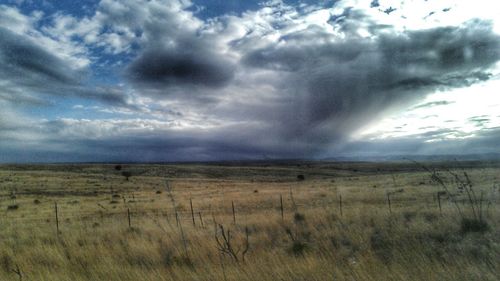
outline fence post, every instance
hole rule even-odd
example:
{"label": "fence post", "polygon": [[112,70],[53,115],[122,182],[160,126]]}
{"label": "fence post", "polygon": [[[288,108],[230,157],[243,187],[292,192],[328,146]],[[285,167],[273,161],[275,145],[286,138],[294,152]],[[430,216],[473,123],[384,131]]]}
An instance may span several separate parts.
{"label": "fence post", "polygon": [[204,225],[201,211],[199,212],[198,212],[201,224],[202,228],[204,228]]}
{"label": "fence post", "polygon": [[231,201],[232,205],[233,222],[235,224],[236,224],[236,220],[235,211],[234,201]]}
{"label": "fence post", "polygon": [[340,215],[343,216],[342,203],[342,196],[343,195],[339,194],[339,203]]}
{"label": "fence post", "polygon": [[441,196],[440,192],[437,192],[438,207],[439,207],[440,214],[442,214],[441,200]]}
{"label": "fence post", "polygon": [[391,203],[390,197],[390,193],[385,194],[387,195],[387,200],[390,213],[391,214],[392,214]]}
{"label": "fence post", "polygon": [[59,232],[59,224],[58,213],[58,209],[57,202],[54,202],[55,211],[56,225],[57,234],[59,234],[60,230]]}
{"label": "fence post", "polygon": [[130,210],[128,207],[127,210],[128,224],[129,228],[131,228],[131,219]]}
{"label": "fence post", "polygon": [[280,195],[280,208],[282,221],[284,221],[284,213],[283,198],[281,194]]}
{"label": "fence post", "polygon": [[193,205],[192,199],[190,197],[190,207],[192,218],[193,226],[196,226],[194,214]]}

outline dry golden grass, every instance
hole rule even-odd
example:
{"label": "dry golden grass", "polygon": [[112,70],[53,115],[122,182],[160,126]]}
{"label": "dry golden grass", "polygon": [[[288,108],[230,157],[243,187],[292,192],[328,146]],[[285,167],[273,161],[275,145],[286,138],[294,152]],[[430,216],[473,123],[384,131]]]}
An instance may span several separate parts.
{"label": "dry golden grass", "polygon": [[[132,176],[128,182],[112,165],[88,165],[0,166],[0,280],[37,280],[348,280],[498,280],[500,275],[500,215],[498,189],[500,166],[496,163],[444,163],[432,165],[465,165],[478,193],[483,192],[483,213],[490,228],[485,232],[462,232],[460,222],[461,218],[447,196],[443,196],[441,214],[435,196],[441,188],[430,181],[429,175],[411,164],[326,163],[300,163],[285,165],[124,165],[122,170],[132,171]],[[230,232],[231,247],[237,252],[238,261],[220,250],[215,235],[222,241],[220,225]],[[55,203],[57,201],[60,233],[56,232]],[[246,229],[248,229],[248,252],[242,260],[246,242]],[[195,226],[191,217],[190,199],[193,203]],[[387,203],[387,193],[391,194],[391,213]],[[283,199],[284,219],[281,215],[280,195]],[[305,180],[297,181],[297,174],[305,174]],[[127,210],[131,213],[131,229],[128,224]],[[338,203],[342,196],[342,216]],[[468,203],[464,201],[462,207],[469,211]],[[235,224],[232,211],[233,201],[235,206]],[[172,191],[165,189],[167,179]],[[170,196],[174,197],[175,209]]]}

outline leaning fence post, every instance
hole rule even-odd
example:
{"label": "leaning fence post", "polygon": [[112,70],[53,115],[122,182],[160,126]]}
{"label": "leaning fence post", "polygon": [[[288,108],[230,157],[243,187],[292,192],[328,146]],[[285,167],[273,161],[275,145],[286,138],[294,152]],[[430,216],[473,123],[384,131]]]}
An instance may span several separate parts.
{"label": "leaning fence post", "polygon": [[202,228],[204,228],[204,224],[201,211],[199,212],[198,212],[201,224]]}
{"label": "leaning fence post", "polygon": [[192,199],[190,197],[190,207],[192,218],[193,226],[196,226],[194,214],[193,205]]}

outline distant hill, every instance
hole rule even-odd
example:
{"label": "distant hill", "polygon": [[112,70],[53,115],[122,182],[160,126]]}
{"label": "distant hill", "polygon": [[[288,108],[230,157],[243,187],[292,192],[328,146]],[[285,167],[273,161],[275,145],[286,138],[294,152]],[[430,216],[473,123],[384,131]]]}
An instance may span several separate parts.
{"label": "distant hill", "polygon": [[377,162],[406,161],[410,160],[419,161],[484,161],[493,161],[500,160],[500,153],[491,153],[487,154],[454,154],[432,155],[393,155],[371,156],[350,156],[330,157],[318,159],[324,161],[348,162],[355,161],[370,161]]}

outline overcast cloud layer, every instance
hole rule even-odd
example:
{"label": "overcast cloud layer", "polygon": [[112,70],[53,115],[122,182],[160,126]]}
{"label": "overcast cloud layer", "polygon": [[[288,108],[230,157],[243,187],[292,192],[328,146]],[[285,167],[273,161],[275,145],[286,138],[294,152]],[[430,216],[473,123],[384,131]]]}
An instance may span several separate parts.
{"label": "overcast cloud layer", "polygon": [[[0,162],[63,161],[158,161],[293,158],[323,158],[339,156],[379,156],[401,154],[456,154],[500,152],[500,98],[497,91],[500,84],[500,27],[489,1],[408,1],[395,5],[393,1],[327,1],[320,5],[275,1],[261,3],[250,10],[221,11],[214,17],[209,2],[190,2],[186,0],[101,0],[92,5],[70,10],[48,3],[36,5],[29,1],[8,1],[0,5]],[[476,110],[466,110],[474,99]]]}

